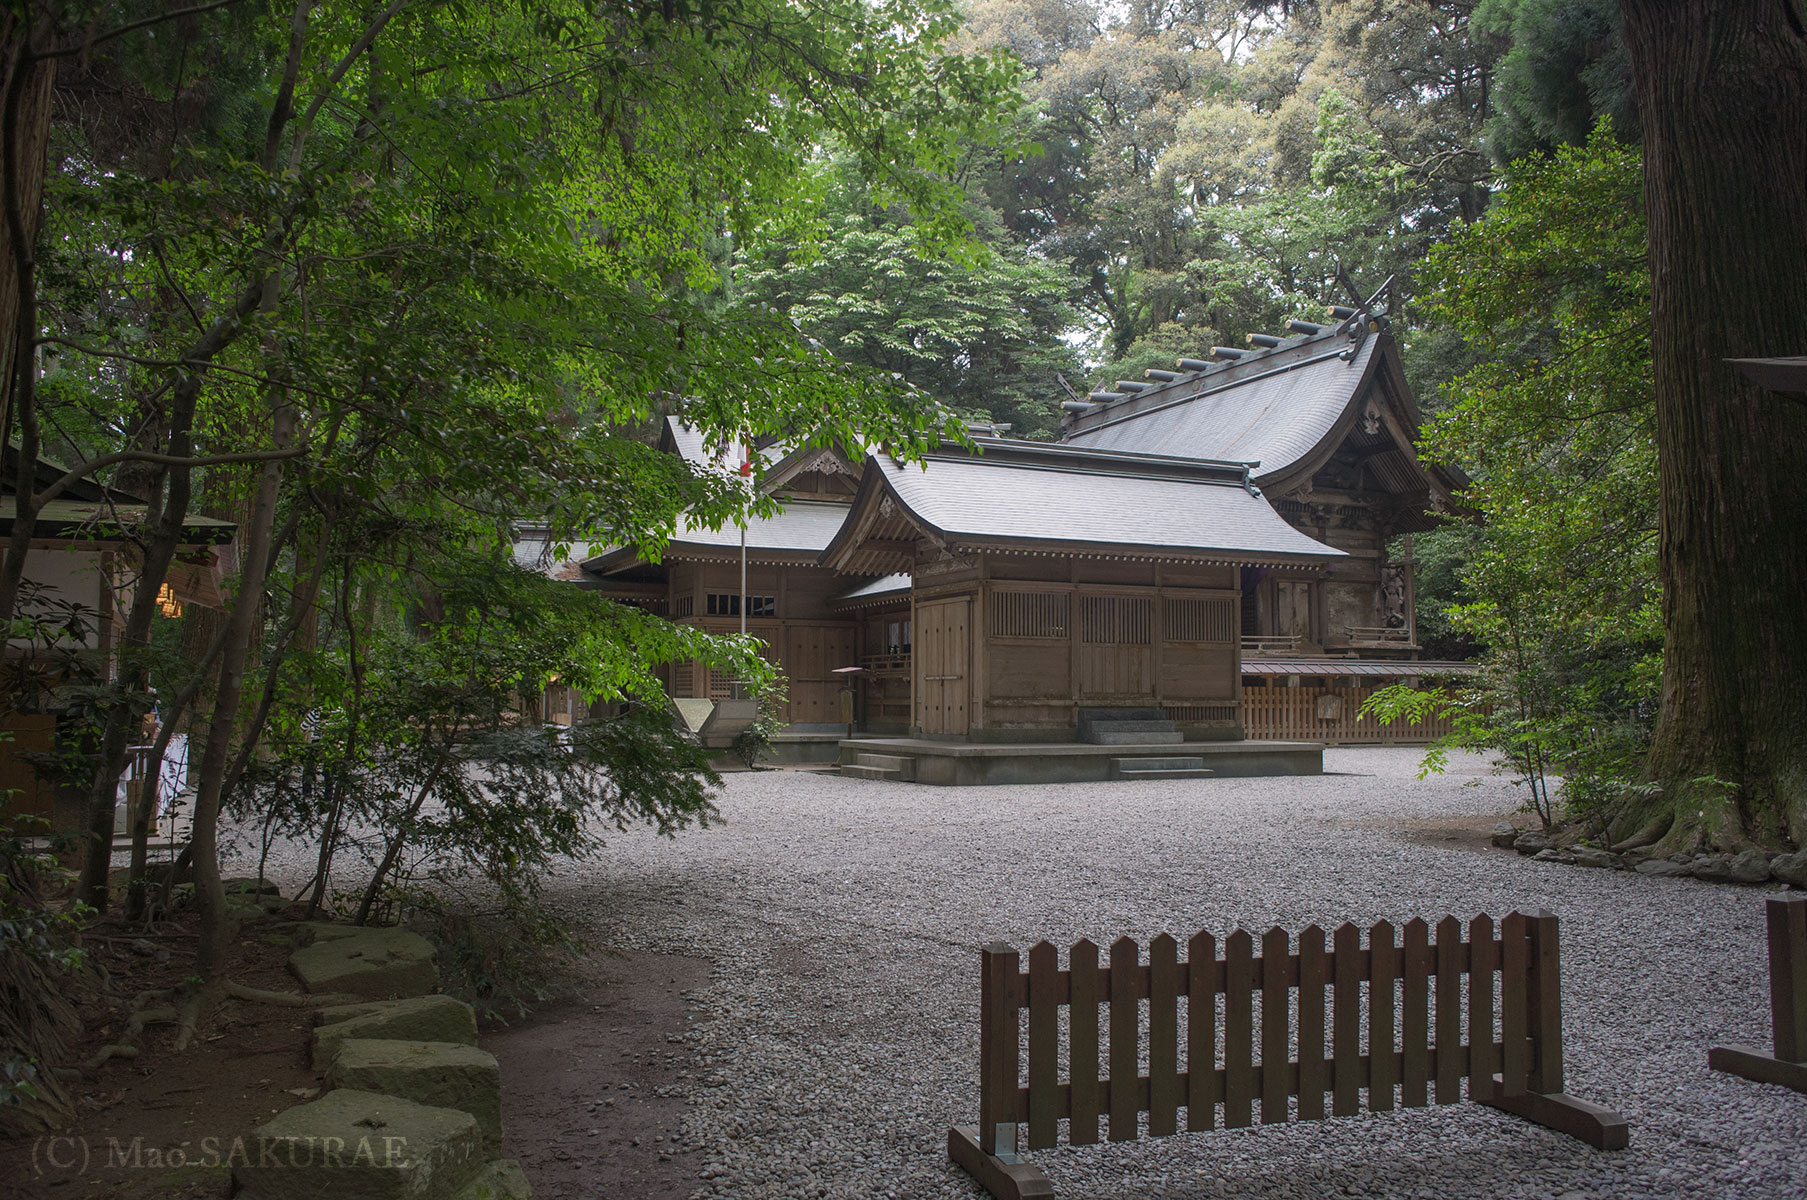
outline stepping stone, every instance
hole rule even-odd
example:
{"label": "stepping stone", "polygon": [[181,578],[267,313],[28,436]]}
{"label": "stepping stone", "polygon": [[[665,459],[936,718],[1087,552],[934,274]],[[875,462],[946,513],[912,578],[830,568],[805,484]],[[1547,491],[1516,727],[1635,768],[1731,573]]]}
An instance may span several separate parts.
{"label": "stepping stone", "polygon": [[434,995],[398,1000],[328,1007],[317,1012],[311,1057],[315,1070],[326,1071],[342,1043],[349,1039],[389,1039],[410,1041],[452,1043],[474,1046],[477,1040],[477,1029],[473,1010],[466,1004],[450,996]]}
{"label": "stepping stone", "polygon": [[422,1105],[406,1099],[353,1089],[341,1089],[282,1112],[246,1137],[244,1154],[234,1154],[233,1176],[240,1200],[436,1200],[455,1195],[479,1176],[486,1163],[477,1119],[466,1112]]}
{"label": "stepping stone", "polygon": [[503,1160],[486,1165],[478,1176],[457,1193],[453,1200],[531,1200],[531,1188],[520,1165],[514,1160]]}
{"label": "stepping stone", "polygon": [[363,928],[348,936],[319,940],[298,950],[289,958],[289,967],[309,993],[341,993],[378,998],[422,996],[437,991],[439,980],[433,945],[415,933],[391,928]]}
{"label": "stepping stone", "polygon": [[477,1118],[487,1156],[499,1155],[503,1141],[499,1067],[494,1056],[471,1045],[446,1042],[351,1038],[342,1040],[325,1074],[327,1086],[383,1093],[426,1105],[463,1111]]}

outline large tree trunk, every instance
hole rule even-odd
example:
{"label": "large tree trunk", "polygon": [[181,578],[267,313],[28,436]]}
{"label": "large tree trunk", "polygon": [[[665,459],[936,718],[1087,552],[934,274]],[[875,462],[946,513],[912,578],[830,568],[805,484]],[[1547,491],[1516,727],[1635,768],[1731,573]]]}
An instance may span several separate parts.
{"label": "large tree trunk", "polygon": [[35,249],[40,225],[57,61],[32,57],[33,27],[13,12],[0,14],[0,166],[0,439],[10,439],[17,420],[21,453],[18,475],[13,482],[18,496],[14,533],[0,568],[0,621],[12,618],[34,521],[31,500],[38,443],[32,392],[36,376],[35,343],[37,336]]}
{"label": "large tree trunk", "polygon": [[1653,307],[1652,329],[1661,497],[1661,564],[1666,641],[1662,703],[1649,769],[1663,795],[1621,821],[1614,832],[1673,815],[1662,850],[1807,841],[1807,485],[1807,407],[1761,390],[1725,362],[1727,358],[1807,354],[1807,37],[1798,0],[1622,0],[1643,128]]}

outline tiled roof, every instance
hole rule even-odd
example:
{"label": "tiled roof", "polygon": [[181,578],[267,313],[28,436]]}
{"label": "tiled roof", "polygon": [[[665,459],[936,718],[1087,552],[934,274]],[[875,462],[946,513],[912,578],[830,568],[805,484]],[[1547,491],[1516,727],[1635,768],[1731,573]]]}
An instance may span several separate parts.
{"label": "tiled roof", "polygon": [[912,576],[908,574],[891,574],[861,583],[829,599],[829,607],[855,607],[875,602],[889,600],[907,596],[912,589]]}
{"label": "tiled roof", "polygon": [[[748,524],[745,540],[750,555],[809,557],[820,553],[830,543],[849,511],[846,504],[799,501],[788,503],[772,518],[753,517]],[[741,527],[730,522],[718,530],[692,524],[682,515],[662,557],[668,559],[701,556],[713,558],[741,549]],[[613,571],[639,561],[631,548],[615,547],[582,564],[587,571]]]}
{"label": "tiled roof", "polygon": [[889,489],[920,524],[950,540],[979,543],[1024,542],[1091,546],[1113,556],[1166,550],[1200,558],[1216,552],[1237,560],[1332,560],[1346,555],[1291,528],[1261,496],[1243,485],[1238,467],[1151,456],[1095,455],[1083,449],[981,439],[982,457],[950,452],[932,455],[923,466],[901,464],[886,454],[872,459]]}
{"label": "tiled roof", "polygon": [[[816,553],[827,547],[849,512],[846,504],[797,501],[786,504],[776,516],[769,518],[754,517],[748,521],[746,541],[749,548]],[[671,540],[672,548],[684,547],[738,549],[741,543],[740,526],[730,523],[716,529],[691,524],[686,517],[681,517]]]}
{"label": "tiled roof", "polygon": [[1189,372],[1100,406],[1074,419],[1066,434],[1066,444],[1098,449],[1147,452],[1254,463],[1257,481],[1280,474],[1313,452],[1348,409],[1382,339],[1368,334],[1354,347],[1345,333],[1328,332],[1289,340],[1280,347],[1253,353],[1239,360]]}
{"label": "tiled roof", "polygon": [[[741,461],[733,447],[719,454],[709,454],[702,433],[683,423],[677,416],[666,416],[665,421],[666,435],[675,447],[680,456],[693,465],[712,467],[730,471],[737,470]],[[768,466],[782,459],[789,450],[784,444],[775,443],[760,449],[759,454]]]}

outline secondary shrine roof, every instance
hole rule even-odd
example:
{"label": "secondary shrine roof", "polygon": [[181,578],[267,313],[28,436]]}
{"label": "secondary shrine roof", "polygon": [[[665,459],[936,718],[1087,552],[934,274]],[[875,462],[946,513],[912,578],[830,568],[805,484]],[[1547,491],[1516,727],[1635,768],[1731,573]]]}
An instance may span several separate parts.
{"label": "secondary shrine roof", "polygon": [[1323,563],[1346,557],[1343,552],[1317,542],[1289,526],[1250,484],[1244,465],[1141,454],[1102,453],[1074,447],[977,438],[978,456],[950,448],[931,454],[923,464],[904,464],[883,453],[870,458],[850,517],[822,558],[841,571],[866,574],[912,569],[917,537],[926,536],[948,550],[993,549],[1098,557],[1258,563]]}
{"label": "secondary shrine roof", "polygon": [[1176,379],[1154,383],[1076,417],[1066,433],[1066,444],[1096,449],[1174,454],[1254,463],[1257,480],[1271,479],[1303,461],[1324,443],[1344,420],[1373,368],[1382,337],[1368,334],[1355,344],[1346,333],[1333,331],[1290,339],[1277,348],[1248,353],[1244,358],[1178,374]]}
{"label": "secondary shrine roof", "polygon": [[[839,530],[848,512],[848,505],[836,503],[790,501],[774,517],[750,517],[746,532],[746,544],[753,561],[809,561],[825,549]],[[715,558],[739,554],[742,534],[739,525],[729,523],[716,530],[692,522],[682,515],[662,556],[666,559]],[[633,548],[619,546],[583,563],[586,571],[611,571],[639,561]]]}

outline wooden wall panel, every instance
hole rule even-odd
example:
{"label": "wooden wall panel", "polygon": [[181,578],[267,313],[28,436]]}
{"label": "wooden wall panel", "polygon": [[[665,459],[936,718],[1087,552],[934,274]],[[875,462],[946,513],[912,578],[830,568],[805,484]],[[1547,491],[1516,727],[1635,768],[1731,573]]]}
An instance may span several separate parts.
{"label": "wooden wall panel", "polygon": [[794,723],[839,723],[842,719],[839,695],[844,677],[833,673],[836,668],[857,665],[857,631],[853,625],[787,625],[783,634],[783,651],[779,662],[788,679],[788,702],[785,720]]}
{"label": "wooden wall panel", "polygon": [[1067,583],[1072,579],[1071,560],[1063,557],[1016,557],[1000,555],[988,555],[986,560],[990,578],[1001,580],[1040,581]]}
{"label": "wooden wall panel", "polygon": [[989,648],[989,696],[996,699],[1043,698],[1066,700],[1071,698],[1071,654],[1068,640],[1063,639],[1035,642],[1026,641],[1002,643],[994,641]]}
{"label": "wooden wall panel", "polygon": [[1074,653],[1077,699],[1152,700],[1154,696],[1154,653],[1156,609],[1153,595],[1082,594],[1079,598]]}
{"label": "wooden wall panel", "polygon": [[1234,589],[1238,587],[1238,569],[1234,567],[1184,564],[1163,564],[1160,569],[1160,581],[1163,586],[1211,588],[1216,589]]}
{"label": "wooden wall panel", "polygon": [[1166,701],[1233,700],[1236,694],[1237,676],[1237,655],[1235,646],[1192,646],[1171,644],[1163,647],[1160,675],[1160,695]]}
{"label": "wooden wall panel", "polygon": [[1109,585],[1152,586],[1156,581],[1157,564],[1147,563],[1082,560],[1077,565],[1077,579],[1084,582]]}

